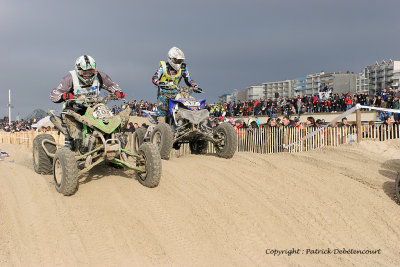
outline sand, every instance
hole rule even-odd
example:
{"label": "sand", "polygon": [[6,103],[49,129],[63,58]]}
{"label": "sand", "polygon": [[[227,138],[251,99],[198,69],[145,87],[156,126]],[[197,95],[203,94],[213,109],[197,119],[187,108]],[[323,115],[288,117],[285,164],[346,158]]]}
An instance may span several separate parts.
{"label": "sand", "polygon": [[[0,162],[0,266],[151,266],[155,265],[180,266],[287,266],[400,266],[400,207],[394,198],[394,181],[400,169],[400,141],[377,142],[367,141],[360,144],[345,145],[338,148],[326,148],[316,151],[292,154],[283,153],[266,155],[247,153],[238,153],[230,160],[218,158],[214,155],[188,155],[163,162],[163,174],[159,186],[153,189],[145,188],[126,172],[101,166],[91,171],[87,180],[81,182],[78,192],[70,197],[64,197],[56,191],[50,175],[38,175],[33,170],[31,152],[23,146],[0,144],[0,148],[10,153],[11,157]],[[351,254],[335,254],[335,249],[379,250],[380,254],[367,255]],[[271,255],[272,249],[283,250],[294,249],[301,254]],[[330,254],[309,254],[307,249],[325,249]]]}

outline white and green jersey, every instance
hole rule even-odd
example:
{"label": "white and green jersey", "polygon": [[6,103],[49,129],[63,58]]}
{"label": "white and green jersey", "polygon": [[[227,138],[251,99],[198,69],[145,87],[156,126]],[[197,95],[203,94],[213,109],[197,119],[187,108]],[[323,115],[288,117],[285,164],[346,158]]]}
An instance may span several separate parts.
{"label": "white and green jersey", "polygon": [[100,81],[96,74],[96,76],[91,86],[82,86],[78,77],[77,73],[73,70],[74,71],[70,71],[71,77],[72,75],[73,85],[73,94],[77,96],[82,95],[93,97],[95,97],[99,96],[100,88]]}
{"label": "white and green jersey", "polygon": [[56,103],[62,102],[62,95],[65,93],[73,93],[74,95],[78,95],[83,94],[93,96],[98,96],[101,89],[105,89],[111,93],[121,92],[119,85],[112,81],[110,77],[106,74],[99,71],[92,85],[90,86],[86,85],[78,78],[75,71],[70,71],[52,91],[50,95],[51,100]]}

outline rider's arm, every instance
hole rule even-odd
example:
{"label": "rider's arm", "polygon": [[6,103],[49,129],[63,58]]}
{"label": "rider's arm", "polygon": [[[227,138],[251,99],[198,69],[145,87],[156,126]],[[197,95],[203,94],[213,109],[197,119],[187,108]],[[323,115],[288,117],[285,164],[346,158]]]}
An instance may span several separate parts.
{"label": "rider's arm", "polygon": [[70,93],[72,96],[72,89],[73,85],[72,82],[72,78],[71,74],[68,74],[68,75],[64,77],[58,85],[54,88],[50,94],[50,98],[52,102],[58,103],[62,102],[66,100],[66,98],[70,96]]}
{"label": "rider's arm", "polygon": [[188,85],[186,86],[194,87],[198,87],[198,85],[193,81],[195,80],[192,80],[186,64],[184,62],[182,65],[182,77],[184,78],[185,82]]}
{"label": "rider's arm", "polygon": [[119,92],[123,92],[122,91],[117,83],[113,82],[109,76],[103,72],[99,72],[100,75],[102,79],[103,83],[103,88],[101,89],[105,89],[111,93]]}
{"label": "rider's arm", "polygon": [[153,74],[152,80],[153,84],[157,86],[158,86],[158,83],[162,75],[164,70],[163,69],[161,66],[160,67],[154,75]]}
{"label": "rider's arm", "polygon": [[110,77],[106,74],[102,72],[99,72],[100,77],[101,76],[103,83],[103,89],[105,89],[111,93],[114,94],[118,95],[119,98],[123,98],[125,97],[125,93],[123,92],[122,91],[117,83],[113,82]]}

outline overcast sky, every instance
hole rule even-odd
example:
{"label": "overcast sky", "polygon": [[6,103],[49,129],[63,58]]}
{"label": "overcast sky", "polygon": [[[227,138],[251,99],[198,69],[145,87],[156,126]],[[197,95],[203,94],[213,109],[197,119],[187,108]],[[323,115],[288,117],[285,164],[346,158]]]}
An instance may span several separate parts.
{"label": "overcast sky", "polygon": [[189,69],[193,78],[205,92],[205,97],[211,102],[216,101],[219,95],[265,82],[292,79],[323,70],[327,72],[351,70],[358,74],[364,66],[386,59],[400,60],[399,0],[381,1],[308,0],[272,1],[243,0],[183,1],[174,0],[120,1],[116,0],[78,1],[31,0],[27,1],[11,0],[0,0],[0,79],[0,116],[7,115],[8,88],[12,90],[13,120],[18,113],[23,117],[36,108],[48,109],[62,106],[50,103],[49,93],[74,66],[75,59],[82,54],[88,54],[95,58],[99,70],[106,72],[126,93],[128,99],[156,101],[156,90],[150,81],[161,60],[165,60],[170,47],[177,46],[184,51]]}

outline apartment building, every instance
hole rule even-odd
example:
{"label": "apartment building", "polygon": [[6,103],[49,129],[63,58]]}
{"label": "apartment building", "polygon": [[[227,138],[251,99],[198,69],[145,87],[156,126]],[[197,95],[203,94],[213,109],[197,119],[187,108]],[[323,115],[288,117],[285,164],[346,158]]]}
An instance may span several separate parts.
{"label": "apartment building", "polygon": [[400,68],[400,61],[389,60],[389,61],[376,62],[375,64],[367,66],[358,74],[356,82],[356,88],[357,92],[366,92],[370,95],[375,95],[376,92],[381,90],[385,88],[388,89],[392,88],[397,89],[399,88]]}
{"label": "apartment building", "polygon": [[220,96],[219,97],[219,103],[232,102],[233,102],[235,98],[234,94],[224,94]]}
{"label": "apartment building", "polygon": [[326,86],[329,88],[332,88],[332,92],[340,94],[345,93],[355,93],[356,89],[356,85],[357,75],[353,73],[348,72],[344,73],[335,73],[337,72],[330,73],[321,72],[313,74],[309,74],[306,76],[300,77],[296,79],[294,90],[294,95],[298,95],[302,96],[307,94],[308,95],[314,95],[319,93],[320,89]]}
{"label": "apartment building", "polygon": [[295,80],[283,80],[285,81],[280,81],[263,83],[264,93],[266,99],[270,99],[286,97],[292,97],[294,96],[294,92]]}
{"label": "apartment building", "polygon": [[264,98],[264,86],[262,85],[257,85],[255,86],[251,86],[247,88],[247,100],[253,100],[260,99]]}

